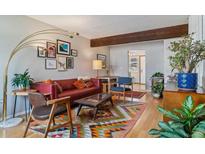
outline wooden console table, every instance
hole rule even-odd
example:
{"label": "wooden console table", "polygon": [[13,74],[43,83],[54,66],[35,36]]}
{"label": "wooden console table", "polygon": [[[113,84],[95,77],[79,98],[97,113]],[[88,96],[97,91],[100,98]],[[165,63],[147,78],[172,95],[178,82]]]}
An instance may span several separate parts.
{"label": "wooden console table", "polygon": [[[100,76],[98,78],[102,80],[106,80],[107,81],[107,85],[108,85],[108,91],[105,90],[103,90],[103,92],[107,92],[110,93],[110,88],[111,88],[112,82],[110,81],[115,80],[116,82],[117,78],[118,78],[118,76]],[[106,88],[103,88],[106,89]],[[105,87],[105,86],[104,86]]]}
{"label": "wooden console table", "polygon": [[[192,97],[194,101],[194,106],[195,106],[201,103],[205,103],[205,92],[198,93],[196,92],[191,92],[179,91],[176,89],[171,89],[167,90],[165,89],[163,93],[163,108],[165,108],[167,110],[173,110],[175,108],[180,108],[182,105],[187,96],[192,96]],[[163,117],[164,121],[168,121],[169,119],[170,118]]]}

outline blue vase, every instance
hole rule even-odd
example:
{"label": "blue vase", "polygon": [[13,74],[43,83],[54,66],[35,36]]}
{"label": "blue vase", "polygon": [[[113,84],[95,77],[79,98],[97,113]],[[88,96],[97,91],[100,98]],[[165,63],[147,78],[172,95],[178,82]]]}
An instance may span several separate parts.
{"label": "blue vase", "polygon": [[180,90],[189,91],[195,91],[197,88],[197,84],[198,74],[196,73],[178,73],[177,75],[178,83],[178,87]]}

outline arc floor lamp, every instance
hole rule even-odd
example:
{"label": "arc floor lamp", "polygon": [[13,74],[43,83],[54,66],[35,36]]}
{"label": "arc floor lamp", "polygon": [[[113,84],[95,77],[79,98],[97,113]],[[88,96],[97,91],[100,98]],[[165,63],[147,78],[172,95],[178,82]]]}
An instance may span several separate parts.
{"label": "arc floor lamp", "polygon": [[45,34],[46,36],[48,35],[55,34],[60,36],[64,36],[69,38],[73,38],[75,36],[79,35],[78,33],[74,32],[69,32],[64,30],[58,29],[47,29],[39,31],[38,31],[31,34],[27,36],[23,39],[17,45],[12,51],[10,55],[9,59],[6,66],[4,70],[3,79],[3,116],[3,120],[4,121],[0,122],[0,127],[3,128],[12,127],[18,125],[22,120],[21,118],[17,118],[7,119],[7,95],[8,77],[8,71],[9,65],[12,59],[15,55],[17,53],[23,49],[24,48],[35,47],[45,45],[47,41],[53,41],[46,38],[45,39]]}

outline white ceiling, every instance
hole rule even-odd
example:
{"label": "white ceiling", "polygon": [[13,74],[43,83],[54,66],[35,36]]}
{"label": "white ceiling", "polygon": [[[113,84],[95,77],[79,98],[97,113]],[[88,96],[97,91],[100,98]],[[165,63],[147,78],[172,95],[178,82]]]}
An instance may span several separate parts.
{"label": "white ceiling", "polygon": [[38,20],[49,24],[66,30],[80,33],[80,35],[90,39],[115,35],[133,32],[135,32],[152,29],[170,26],[178,25],[188,23],[188,15],[125,15],[105,15],[101,16],[95,15],[84,15],[86,16],[80,15],[64,15],[66,16],[58,15],[60,16],[54,15],[44,15],[42,16],[36,15],[32,16],[29,17],[31,17]]}

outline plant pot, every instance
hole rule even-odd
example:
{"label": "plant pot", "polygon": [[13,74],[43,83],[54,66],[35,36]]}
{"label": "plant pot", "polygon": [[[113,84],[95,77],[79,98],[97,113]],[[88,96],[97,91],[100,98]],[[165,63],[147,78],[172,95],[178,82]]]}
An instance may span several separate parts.
{"label": "plant pot", "polygon": [[160,98],[161,96],[161,94],[157,93],[152,93],[152,96],[155,98]]}
{"label": "plant pot", "polygon": [[178,73],[177,76],[178,89],[180,90],[187,91],[196,91],[197,87],[198,74],[196,73]]}

